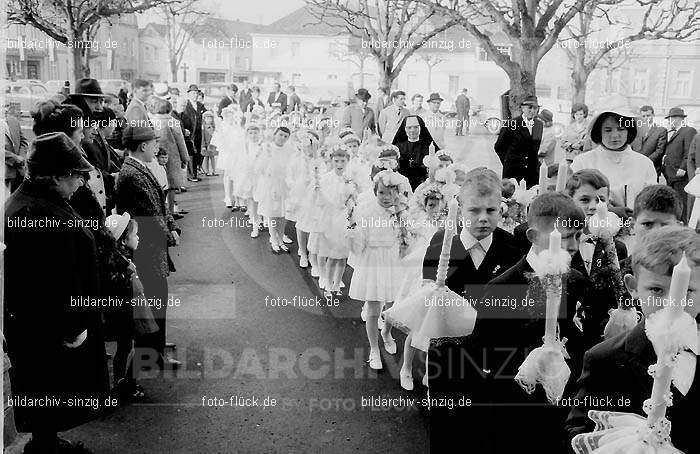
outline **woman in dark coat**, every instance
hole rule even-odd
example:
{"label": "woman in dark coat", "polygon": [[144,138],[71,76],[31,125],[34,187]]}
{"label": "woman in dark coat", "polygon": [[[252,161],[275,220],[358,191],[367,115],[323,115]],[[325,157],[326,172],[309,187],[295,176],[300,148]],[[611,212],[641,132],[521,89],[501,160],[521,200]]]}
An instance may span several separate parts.
{"label": "woman in dark coat", "polygon": [[429,154],[429,147],[431,143],[435,144],[435,151],[439,150],[423,120],[420,116],[414,115],[410,115],[404,118],[393,140],[392,144],[397,146],[400,151],[398,172],[407,177],[413,190],[428,177],[427,169],[423,163],[423,158]]}
{"label": "woman in dark coat", "polygon": [[[65,448],[68,442],[58,439],[57,433],[71,429],[92,419],[105,408],[105,398],[110,388],[99,310],[84,303],[99,296],[96,246],[92,230],[68,202],[71,195],[84,184],[84,174],[94,169],[82,156],[76,145],[64,133],[49,133],[38,136],[32,144],[28,157],[28,177],[7,201],[5,217],[5,331],[11,364],[10,373],[17,429],[21,432],[32,432],[32,438],[24,452],[38,453],[57,452],[59,446]],[[42,398],[52,399],[44,401],[30,401]]]}

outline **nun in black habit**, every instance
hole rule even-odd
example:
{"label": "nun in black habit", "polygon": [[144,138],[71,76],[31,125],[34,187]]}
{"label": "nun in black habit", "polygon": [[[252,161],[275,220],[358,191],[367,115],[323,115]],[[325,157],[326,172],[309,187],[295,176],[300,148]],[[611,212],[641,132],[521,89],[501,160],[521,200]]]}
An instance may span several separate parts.
{"label": "nun in black habit", "polygon": [[427,179],[428,173],[427,169],[423,163],[423,158],[429,154],[429,147],[431,143],[434,143],[436,151],[439,150],[423,120],[420,116],[414,115],[410,115],[404,118],[393,140],[392,144],[398,147],[400,152],[398,168],[398,172],[408,178],[412,189],[415,190],[418,185]]}

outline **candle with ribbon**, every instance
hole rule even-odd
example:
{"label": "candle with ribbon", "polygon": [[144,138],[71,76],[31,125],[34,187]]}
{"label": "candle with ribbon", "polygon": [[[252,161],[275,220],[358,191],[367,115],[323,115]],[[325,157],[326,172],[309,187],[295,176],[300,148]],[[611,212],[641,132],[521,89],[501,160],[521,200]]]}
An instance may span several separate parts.
{"label": "candle with ribbon", "polygon": [[538,180],[539,188],[539,194],[544,194],[547,190],[548,171],[547,166],[543,161],[540,166],[539,173],[539,182]]}
{"label": "candle with ribbon", "polygon": [[[559,310],[559,305],[561,297],[561,285],[556,285],[551,290],[547,287],[545,337],[545,342],[555,340],[556,336],[557,319]],[[554,230],[550,233],[549,240],[549,247],[548,251],[551,257],[559,257],[561,250],[561,234],[555,225]],[[557,277],[553,276],[554,279],[561,279],[561,276]]]}
{"label": "candle with ribbon", "polygon": [[[670,358],[678,352],[661,351],[656,353],[658,358],[654,374],[654,379],[651,396],[649,400],[650,405],[647,421],[650,426],[654,425],[658,421],[665,416],[666,410],[669,403],[666,397],[670,392],[671,381],[674,363]],[[669,311],[669,322],[671,327],[676,319],[683,315],[685,302],[690,279],[691,271],[684,253],[678,264],[674,267],[670,286],[667,310]]]}
{"label": "candle with ribbon", "polygon": [[565,190],[568,177],[569,166],[567,161],[565,159],[561,159],[563,160],[559,163],[557,176],[556,191],[558,192],[562,192]]}

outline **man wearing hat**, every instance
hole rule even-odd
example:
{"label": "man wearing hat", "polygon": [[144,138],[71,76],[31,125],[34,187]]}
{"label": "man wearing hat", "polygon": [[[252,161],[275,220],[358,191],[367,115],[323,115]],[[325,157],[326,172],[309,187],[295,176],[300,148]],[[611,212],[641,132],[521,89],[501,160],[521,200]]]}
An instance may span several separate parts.
{"label": "man wearing hat", "polygon": [[129,126],[124,130],[123,137],[129,153],[119,173],[117,181],[116,207],[119,214],[127,212],[138,222],[140,239],[139,247],[134,253],[134,261],[147,298],[160,303],[152,307],[154,318],[160,329],[155,333],[143,335],[136,339],[137,359],[146,366],[156,364],[161,368],[164,363],[176,366],[177,362],[164,356],[165,343],[166,313],[168,293],[167,277],[170,272],[168,252],[167,247],[178,244],[178,229],[173,218],[166,208],[166,198],[156,178],[147,167],[147,163],[153,161],[158,148],[156,134],[152,128],[139,126],[133,127]]}
{"label": "man wearing hat", "polygon": [[78,81],[75,93],[71,93],[64,103],[75,105],[83,111],[84,120],[87,124],[84,130],[84,137],[80,144],[86,154],[88,161],[100,171],[100,178],[103,178],[107,204],[106,208],[108,213],[113,206],[114,176],[119,170],[121,159],[114,149],[110,146],[101,131],[100,126],[106,125],[109,121],[110,116],[104,107],[104,103],[107,96],[102,91],[98,81],[94,79],[85,78]]}
{"label": "man wearing hat", "polygon": [[694,128],[686,125],[685,120],[686,115],[683,109],[678,107],[670,108],[668,115],[664,118],[668,119],[669,127],[667,137],[667,141],[663,163],[664,175],[668,185],[676,191],[683,204],[683,212],[682,219],[685,223],[688,219],[687,200],[688,196],[683,189],[688,184],[689,178],[688,171],[688,158],[691,144],[697,132]]}
{"label": "man wearing hat", "polygon": [[297,94],[293,85],[289,85],[287,89],[287,94],[288,94],[287,98],[288,100],[286,108],[285,113],[288,113],[301,110],[302,106],[301,99],[298,94]]}
{"label": "man wearing hat", "polygon": [[447,123],[447,117],[438,111],[443,100],[438,93],[431,93],[427,101],[429,110],[420,115],[424,120],[427,127],[433,139],[440,149],[445,149],[445,131]]}
{"label": "man wearing hat", "polygon": [[370,93],[364,88],[360,88],[355,95],[355,102],[347,107],[343,114],[341,125],[343,127],[348,127],[352,128],[356,136],[363,140],[364,131],[368,129],[374,133],[376,130],[374,111],[366,105],[371,97]]}
{"label": "man wearing hat", "polygon": [[31,145],[27,158],[27,177],[7,201],[5,216],[5,252],[4,333],[12,366],[9,370],[13,396],[18,402],[27,398],[50,398],[56,405],[42,406],[14,405],[14,414],[18,432],[32,432],[32,438],[23,452],[78,452],[70,442],[58,438],[58,433],[72,429],[99,416],[104,408],[95,409],[90,406],[69,406],[68,399],[98,399],[103,402],[109,390],[109,379],[100,314],[93,306],[79,303],[99,297],[97,254],[93,227],[85,223],[68,202],[72,194],[85,183],[85,174],[93,169],[70,138],[62,132],[52,132],[37,136]]}
{"label": "man wearing hat", "polygon": [[201,152],[202,132],[202,113],[207,110],[202,103],[197,101],[200,91],[196,84],[192,84],[188,87],[187,94],[188,101],[186,105],[183,119],[185,128],[189,130],[193,146],[193,156],[188,164],[190,168],[190,177],[188,181],[196,182],[200,181],[198,177],[198,170],[202,160]]}
{"label": "man wearing hat", "polygon": [[147,126],[150,124],[147,109],[145,105],[148,99],[153,93],[153,85],[151,81],[140,79],[136,79],[133,83],[134,90],[132,99],[127,108],[125,115],[128,125],[132,126]]}
{"label": "man wearing hat", "polygon": [[510,120],[504,121],[494,146],[495,151],[503,165],[503,178],[514,178],[518,181],[525,178],[528,188],[538,183],[539,167],[538,153],[542,137],[543,125],[542,121],[536,117],[539,106],[536,96],[527,96],[520,104],[522,114]]}

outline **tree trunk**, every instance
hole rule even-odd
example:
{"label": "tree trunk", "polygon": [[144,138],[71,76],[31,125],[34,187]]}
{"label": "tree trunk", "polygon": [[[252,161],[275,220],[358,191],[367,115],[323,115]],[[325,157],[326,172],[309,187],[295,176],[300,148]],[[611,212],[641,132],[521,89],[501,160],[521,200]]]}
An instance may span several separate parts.
{"label": "tree trunk", "polygon": [[530,68],[525,68],[522,64],[514,69],[509,75],[510,83],[509,104],[511,119],[521,114],[520,106],[521,102],[528,96],[533,96],[536,94],[535,81],[537,67],[536,63]]}
{"label": "tree trunk", "polygon": [[364,76],[365,58],[361,57],[360,58],[359,68],[360,72],[359,83],[360,87],[358,88],[364,88],[365,83],[364,82]]}
{"label": "tree trunk", "polygon": [[577,72],[572,73],[572,86],[573,90],[572,105],[576,103],[585,104],[586,98],[586,90],[587,80],[589,75],[586,71],[582,70]]}
{"label": "tree trunk", "polygon": [[90,78],[90,70],[88,62],[87,53],[87,49],[82,49],[78,47],[72,47],[72,53],[73,65],[74,87],[76,82],[83,78]]}
{"label": "tree trunk", "polygon": [[178,66],[176,60],[172,59],[170,61],[170,69],[172,82],[178,82]]}
{"label": "tree trunk", "polygon": [[395,77],[392,73],[392,65],[386,62],[380,61],[378,62],[379,69],[379,76],[380,74],[379,87],[381,89],[387,89],[390,94],[391,88]]}

